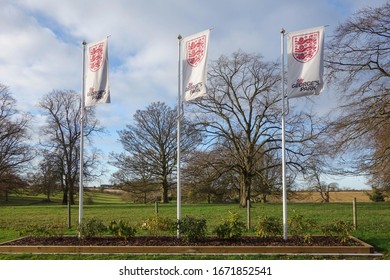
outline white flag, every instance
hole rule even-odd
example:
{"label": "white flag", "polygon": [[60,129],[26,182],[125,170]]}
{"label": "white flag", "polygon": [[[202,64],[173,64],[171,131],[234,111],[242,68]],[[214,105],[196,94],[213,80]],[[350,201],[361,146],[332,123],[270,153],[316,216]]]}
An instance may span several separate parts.
{"label": "white flag", "polygon": [[207,67],[208,43],[210,30],[206,30],[204,31],[188,37],[183,39],[184,56],[183,60],[183,93],[185,101],[189,101],[206,95]]}
{"label": "white flag", "polygon": [[85,92],[86,93],[85,100],[85,106],[89,106],[102,103],[110,103],[109,75],[108,50],[108,45],[107,38],[97,42],[91,43],[87,45],[86,64],[86,69]]}
{"label": "white flag", "polygon": [[315,94],[317,95],[322,91],[324,83],[323,80],[323,59],[324,37],[324,27],[318,27],[290,33],[287,34],[288,62],[288,89],[287,94],[288,98],[298,97]]}

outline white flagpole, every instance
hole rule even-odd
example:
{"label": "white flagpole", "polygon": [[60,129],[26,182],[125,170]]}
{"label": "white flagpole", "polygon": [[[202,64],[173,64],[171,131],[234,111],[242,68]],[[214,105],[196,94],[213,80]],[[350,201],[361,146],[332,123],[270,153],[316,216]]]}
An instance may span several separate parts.
{"label": "white flagpole", "polygon": [[[178,91],[177,114],[177,220],[179,224],[181,218],[181,193],[180,160],[181,162],[180,153],[180,145],[181,123],[181,101],[182,97],[181,90],[181,47],[182,37],[179,33],[178,38]],[[180,238],[180,229],[178,224],[177,231],[177,238]]]}
{"label": "white flagpole", "polygon": [[285,30],[282,28],[280,32],[281,34],[281,79],[282,101],[282,180],[283,202],[283,236],[284,240],[287,240],[288,236],[287,210],[287,201],[286,178],[286,169],[285,146],[285,99],[284,76],[284,40]]}
{"label": "white flagpole", "polygon": [[[79,227],[82,223],[83,215],[83,167],[84,133],[84,128],[85,100],[85,55],[86,43],[84,40],[82,44],[83,45],[82,60],[82,85],[81,102],[80,131],[80,159],[79,182],[79,221],[78,219]],[[81,237],[81,233],[79,231],[79,237]]]}

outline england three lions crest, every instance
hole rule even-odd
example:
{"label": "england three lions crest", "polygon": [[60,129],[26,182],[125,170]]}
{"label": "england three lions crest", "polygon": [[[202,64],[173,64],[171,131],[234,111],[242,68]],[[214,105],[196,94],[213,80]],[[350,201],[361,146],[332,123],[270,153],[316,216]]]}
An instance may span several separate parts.
{"label": "england three lions crest", "polygon": [[94,45],[89,48],[89,67],[91,71],[95,72],[99,70],[103,64],[104,58],[104,43],[99,43],[95,45]]}
{"label": "england three lions crest", "polygon": [[201,62],[205,55],[206,51],[206,35],[203,35],[187,42],[186,43],[186,59],[189,65],[195,67]]}
{"label": "england three lions crest", "polygon": [[292,37],[292,53],[294,58],[298,61],[302,63],[305,63],[311,60],[318,53],[319,47],[320,36],[320,32],[316,31],[316,32],[305,33],[293,36]]}

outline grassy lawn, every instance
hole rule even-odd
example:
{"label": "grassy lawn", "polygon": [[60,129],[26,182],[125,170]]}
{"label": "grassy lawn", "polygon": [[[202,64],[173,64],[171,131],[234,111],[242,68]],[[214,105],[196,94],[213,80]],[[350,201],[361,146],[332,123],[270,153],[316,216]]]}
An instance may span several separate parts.
{"label": "grassy lawn", "polygon": [[[41,204],[42,197],[11,197],[8,203],[0,202],[0,243],[20,237],[18,233],[30,225],[62,225],[65,229],[67,226],[67,206],[60,205],[60,198],[54,198],[52,203]],[[96,193],[86,193],[91,204],[84,204],[84,219],[95,217],[101,219],[106,226],[113,220],[125,220],[138,227],[144,220],[153,216],[155,212],[155,204],[130,204],[123,201],[116,194]],[[376,250],[384,254],[386,259],[390,259],[390,203],[368,203],[358,203],[358,229],[351,233],[356,237],[374,246]],[[352,222],[352,203],[288,203],[288,210],[289,216],[299,214],[316,222],[319,226],[340,221]],[[240,209],[237,204],[182,204],[182,217],[188,215],[206,219],[209,233],[228,216],[229,211],[238,213],[243,221],[246,221],[246,209]],[[0,255],[0,259],[78,259],[144,259],[175,259],[179,256],[155,256],[107,255],[103,256],[85,255],[58,255]],[[258,218],[265,215],[282,218],[282,205],[278,203],[259,204],[253,204],[251,211],[251,223],[253,227],[256,225]],[[226,259],[233,258],[238,259],[242,258],[249,259],[279,259],[292,258],[287,256],[180,256],[181,259],[195,259],[206,258]],[[174,202],[169,204],[159,204],[159,215],[176,219],[176,206]],[[65,234],[76,234],[78,217],[78,206],[74,205],[71,209],[72,228],[66,230]],[[247,235],[255,234],[253,230],[245,233]],[[146,233],[138,230],[138,236]]]}

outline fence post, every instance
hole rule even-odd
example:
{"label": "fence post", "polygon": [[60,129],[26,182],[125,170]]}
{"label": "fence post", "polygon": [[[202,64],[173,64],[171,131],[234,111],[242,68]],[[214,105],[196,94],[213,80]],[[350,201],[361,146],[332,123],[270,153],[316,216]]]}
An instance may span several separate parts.
{"label": "fence post", "polygon": [[251,211],[250,201],[248,198],[247,203],[247,229],[249,230],[251,227],[251,215],[250,211]]}
{"label": "fence post", "polygon": [[71,227],[71,208],[70,197],[68,197],[67,209],[68,219],[68,229],[71,229],[72,225]]}
{"label": "fence post", "polygon": [[159,209],[158,201],[155,201],[155,214],[158,215]]}
{"label": "fence post", "polygon": [[[71,224],[71,201],[70,188],[69,191],[67,193],[67,200],[68,198],[67,204],[68,224],[68,229],[71,229],[72,225]],[[81,197],[79,197],[79,199],[84,199]]]}
{"label": "fence post", "polygon": [[357,213],[356,200],[356,196],[353,200],[353,222],[354,228],[356,231],[357,227]]}

